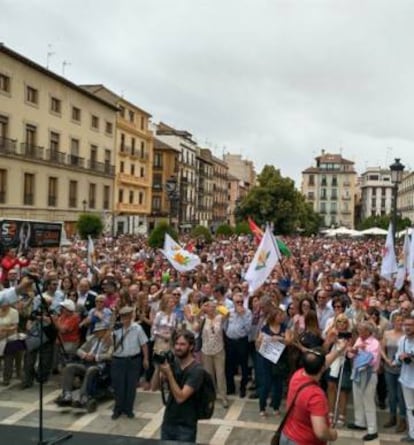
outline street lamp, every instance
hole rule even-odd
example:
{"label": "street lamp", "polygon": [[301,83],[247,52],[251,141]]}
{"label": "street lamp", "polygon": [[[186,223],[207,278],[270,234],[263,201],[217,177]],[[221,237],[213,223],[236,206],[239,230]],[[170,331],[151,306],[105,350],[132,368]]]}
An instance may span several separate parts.
{"label": "street lamp", "polygon": [[403,175],[403,171],[405,167],[400,161],[400,158],[395,158],[395,162],[389,166],[391,173],[391,181],[393,185],[393,190],[392,213],[392,220],[393,240],[395,246],[395,242],[397,219],[397,205],[398,187],[402,180]]}
{"label": "street lamp", "polygon": [[177,179],[176,177],[172,177],[166,181],[165,186],[166,191],[168,198],[170,202],[170,208],[168,222],[170,226],[171,224],[174,210],[179,199],[179,192],[178,188]]}

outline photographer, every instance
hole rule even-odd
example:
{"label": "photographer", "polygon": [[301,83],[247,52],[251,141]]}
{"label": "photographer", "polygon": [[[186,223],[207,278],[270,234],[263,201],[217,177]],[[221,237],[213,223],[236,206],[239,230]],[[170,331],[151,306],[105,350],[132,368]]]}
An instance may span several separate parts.
{"label": "photographer", "polygon": [[407,442],[414,442],[414,317],[410,316],[404,320],[403,326],[406,334],[400,338],[396,355],[396,365],[401,365],[400,381],[407,411],[406,413],[408,424],[408,436],[403,438],[402,441]]}
{"label": "photographer", "polygon": [[196,394],[201,386],[203,379],[203,369],[195,360],[193,356],[193,352],[195,340],[194,334],[186,329],[178,333],[175,339],[174,351],[175,359],[165,360],[159,367],[164,379],[166,379],[170,389],[170,393],[166,405],[163,421],[161,428],[161,439],[166,440],[179,441],[195,443],[197,432],[197,401]]}

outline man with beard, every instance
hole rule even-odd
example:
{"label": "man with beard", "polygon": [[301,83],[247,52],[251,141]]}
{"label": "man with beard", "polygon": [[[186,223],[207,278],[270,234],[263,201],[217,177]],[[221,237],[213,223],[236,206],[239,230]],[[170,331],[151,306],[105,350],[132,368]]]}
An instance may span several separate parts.
{"label": "man with beard", "polygon": [[193,353],[195,339],[193,333],[189,331],[183,330],[178,333],[175,342],[174,349],[175,361],[170,364],[167,360],[160,366],[160,370],[169,384],[170,392],[167,402],[161,429],[161,439],[166,440],[179,441],[195,443],[197,432],[197,403],[196,394],[203,382],[203,368],[194,360]]}

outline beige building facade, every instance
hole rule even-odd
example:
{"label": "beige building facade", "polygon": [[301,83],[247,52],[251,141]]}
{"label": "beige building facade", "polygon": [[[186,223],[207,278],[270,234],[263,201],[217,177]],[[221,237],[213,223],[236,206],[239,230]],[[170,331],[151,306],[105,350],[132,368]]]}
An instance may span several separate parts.
{"label": "beige building facade", "polygon": [[48,70],[23,56],[0,44],[0,216],[53,221],[63,221],[68,235],[73,234],[79,214],[85,211],[93,212],[105,217],[113,211],[113,195],[116,107],[104,100],[96,97],[68,80]]}
{"label": "beige building facade", "polygon": [[242,181],[248,189],[256,185],[256,174],[254,164],[252,161],[243,158],[241,154],[236,154],[226,153],[223,158],[226,163],[228,167],[228,173]]}
{"label": "beige building facade", "polygon": [[197,204],[196,219],[197,223],[205,227],[210,228],[213,220],[213,192],[214,170],[213,156],[210,150],[206,148],[197,148],[198,179],[197,196],[198,194]]}
{"label": "beige building facade", "polygon": [[322,150],[321,155],[315,158],[316,165],[308,168],[302,172],[302,192],[306,199],[313,207],[314,211],[320,213],[323,218],[325,227],[341,226],[345,226],[349,228],[354,228],[355,212],[355,201],[357,174],[354,169],[354,162],[344,159],[341,154],[334,154],[326,153]]}
{"label": "beige building facade", "polygon": [[114,230],[116,234],[145,234],[148,230],[148,218],[151,212],[151,208],[153,149],[153,134],[149,127],[151,115],[147,112],[118,95],[102,85],[81,85],[87,90],[97,96],[111,103],[118,108],[116,124],[116,141],[115,160],[116,172],[114,187]]}
{"label": "beige building facade", "polygon": [[213,165],[213,200],[212,225],[215,230],[218,226],[224,223],[228,222],[229,193],[228,170],[228,164],[223,160],[214,156],[212,157]]}

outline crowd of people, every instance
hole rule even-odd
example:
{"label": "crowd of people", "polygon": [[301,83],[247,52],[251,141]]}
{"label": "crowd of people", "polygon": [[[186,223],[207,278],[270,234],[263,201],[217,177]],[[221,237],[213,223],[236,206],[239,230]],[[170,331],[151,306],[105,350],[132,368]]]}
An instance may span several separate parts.
{"label": "crowd of people", "polygon": [[[261,287],[252,294],[244,277],[258,247],[251,236],[218,238],[208,245],[201,239],[191,241],[195,253],[200,256],[201,264],[191,272],[179,273],[172,267],[159,250],[150,248],[145,238],[125,236],[117,238],[104,237],[96,241],[94,263],[88,265],[86,243],[75,240],[71,247],[56,249],[36,249],[20,252],[10,248],[1,259],[1,280],[3,288],[14,288],[24,276],[38,276],[41,294],[34,285],[20,292],[16,303],[5,299],[0,305],[0,354],[2,358],[3,385],[9,385],[14,377],[21,379],[21,389],[29,388],[37,381],[47,381],[52,373],[62,374],[62,393],[57,402],[67,406],[84,406],[93,392],[91,383],[98,374],[106,373],[110,376],[115,398],[112,418],[116,419],[122,415],[132,418],[136,387],[140,385],[145,390],[158,390],[163,367],[161,358],[173,348],[176,333],[183,329],[195,333],[193,356],[214,377],[218,398],[225,409],[229,406],[229,395],[257,399],[260,416],[280,416],[289,380],[297,369],[304,365],[306,354],[310,351],[332,352],[345,342],[346,346],[317,378],[328,399],[327,425],[334,420],[335,426],[367,431],[365,440],[375,439],[378,433],[377,411],[386,409],[390,414],[384,427],[400,433],[409,432],[404,441],[414,442],[414,325],[412,296],[407,281],[400,290],[379,275],[384,239],[335,240],[318,237],[294,237],[284,239],[292,254],[282,259]],[[270,341],[284,345],[276,364],[261,353],[263,344]],[[74,401],[72,389],[75,375],[84,378],[79,398]],[[348,402],[352,393],[354,415],[349,415]],[[39,369],[39,353],[43,363]],[[191,240],[183,238],[183,245]]]}

